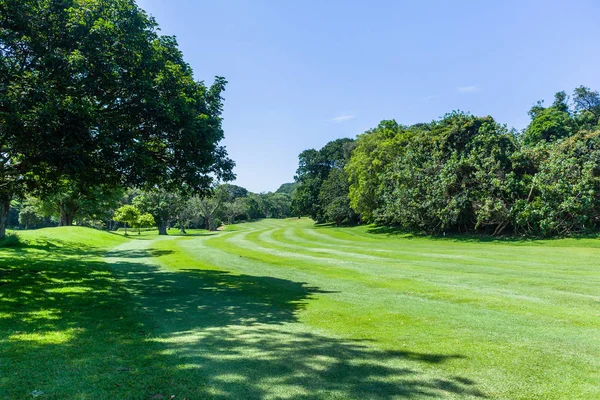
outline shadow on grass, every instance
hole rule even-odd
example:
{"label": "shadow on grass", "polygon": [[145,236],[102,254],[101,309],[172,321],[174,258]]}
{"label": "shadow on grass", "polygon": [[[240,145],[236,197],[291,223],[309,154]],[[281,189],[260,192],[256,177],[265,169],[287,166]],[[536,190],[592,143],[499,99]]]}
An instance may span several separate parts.
{"label": "shadow on grass", "polygon": [[381,226],[373,225],[366,230],[367,233],[375,235],[392,236],[407,238],[425,238],[434,240],[438,240],[462,242],[487,243],[495,242],[500,243],[532,243],[541,239],[541,238],[518,236],[514,235],[494,236],[490,234],[472,234],[450,233],[435,235],[414,233],[404,228],[392,226]]}
{"label": "shadow on grass", "polygon": [[197,270],[165,271],[143,263],[140,259],[160,255],[155,251],[111,252],[107,255],[114,263],[103,262],[93,256],[100,251],[59,244],[21,249],[0,249],[0,398],[26,398],[34,390],[42,391],[44,399],[84,398],[113,399],[209,398],[232,399],[288,398],[292,399],[349,398],[381,399],[438,397],[449,394],[484,397],[469,379],[461,377],[440,378],[423,375],[417,365],[438,364],[463,356],[379,350],[364,341],[341,340],[306,331],[297,322],[298,314],[312,297],[328,293],[304,283],[263,276],[236,275],[216,270]]}

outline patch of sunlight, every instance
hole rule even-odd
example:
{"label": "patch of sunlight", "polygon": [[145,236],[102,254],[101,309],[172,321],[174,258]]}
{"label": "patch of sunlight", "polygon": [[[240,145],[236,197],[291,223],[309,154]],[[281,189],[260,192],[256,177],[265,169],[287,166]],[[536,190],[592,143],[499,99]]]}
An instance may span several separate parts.
{"label": "patch of sunlight", "polygon": [[84,330],[81,328],[70,328],[62,331],[44,332],[18,333],[9,336],[9,340],[21,341],[26,342],[35,342],[38,344],[63,344],[73,339]]}
{"label": "patch of sunlight", "polygon": [[68,287],[63,287],[50,289],[46,289],[46,292],[53,293],[83,293],[88,292],[92,290],[90,287],[80,286],[66,286]]}
{"label": "patch of sunlight", "polygon": [[313,370],[318,371],[326,371],[330,366],[336,362],[336,359],[333,357],[321,355],[316,355],[306,362],[306,365]]}
{"label": "patch of sunlight", "polygon": [[12,318],[13,316],[13,314],[4,312],[0,312],[0,319]]}
{"label": "patch of sunlight", "polygon": [[54,278],[50,278],[49,280],[54,283],[65,284],[76,284],[83,283],[84,281],[84,279],[70,279]]}
{"label": "patch of sunlight", "polygon": [[92,270],[91,275],[98,276],[112,276],[112,274],[110,272],[106,271],[93,271]]}
{"label": "patch of sunlight", "polygon": [[190,363],[186,364],[182,364],[177,366],[176,368],[178,369],[185,370],[198,369],[201,367],[197,364],[193,364]]}
{"label": "patch of sunlight", "polygon": [[215,377],[214,379],[220,381],[228,383],[240,383],[245,382],[247,378],[240,374],[227,373],[229,374],[221,374]]}
{"label": "patch of sunlight", "polygon": [[[278,382],[276,384],[265,382],[260,386],[267,392],[264,397],[266,399],[284,399],[305,398],[309,398],[310,392],[304,388],[298,385],[290,384],[285,384]],[[340,397],[332,396],[332,398],[347,398],[340,395]]]}
{"label": "patch of sunlight", "polygon": [[48,310],[45,310],[41,311],[36,311],[28,312],[26,317],[23,318],[24,321],[29,322],[33,322],[36,320],[42,319],[51,320],[57,320],[61,318],[59,317],[55,311]]}

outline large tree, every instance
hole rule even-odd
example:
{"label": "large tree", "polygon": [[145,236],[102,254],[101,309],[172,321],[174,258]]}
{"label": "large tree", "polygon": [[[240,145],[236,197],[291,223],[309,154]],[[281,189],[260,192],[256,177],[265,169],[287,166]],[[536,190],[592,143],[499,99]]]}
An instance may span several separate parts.
{"label": "large tree", "polygon": [[221,126],[222,97],[226,80],[218,78],[210,88],[194,80],[191,69],[185,62],[174,38],[158,35],[156,23],[130,0],[0,0],[0,142],[0,238],[4,235],[5,223],[11,198],[27,189],[44,193],[55,190],[54,183],[66,178],[82,186],[130,184],[136,186],[176,188],[199,193],[207,191],[215,178],[231,180],[233,163],[218,143],[223,137]]}

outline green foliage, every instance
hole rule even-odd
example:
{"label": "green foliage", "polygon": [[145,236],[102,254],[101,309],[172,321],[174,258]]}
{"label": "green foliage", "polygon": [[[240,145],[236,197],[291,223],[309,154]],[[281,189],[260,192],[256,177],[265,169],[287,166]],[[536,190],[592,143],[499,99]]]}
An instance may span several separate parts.
{"label": "green foliage", "polygon": [[600,226],[600,131],[591,133],[581,132],[553,146],[540,146],[527,150],[529,156],[537,166],[537,171],[530,183],[529,198],[517,201],[515,205],[515,225],[518,231],[527,234],[536,234],[547,236],[597,231]]}
{"label": "green foliage", "polygon": [[532,121],[525,131],[523,141],[525,145],[534,145],[542,141],[549,142],[553,142],[571,136],[576,128],[575,121],[569,113],[553,106],[546,109],[539,109],[532,113]]}
{"label": "green foliage", "polygon": [[[477,117],[456,111],[435,122],[405,127],[393,121],[382,121],[379,126],[360,135],[353,144],[349,160],[343,157],[339,141],[332,142],[319,151],[312,149],[301,152],[297,178],[298,186],[293,195],[292,207],[300,215],[308,215],[318,222],[335,222],[352,221],[354,213],[359,214],[363,222],[374,222],[384,225],[395,225],[409,231],[433,234],[476,232],[498,235],[507,232],[536,236],[550,236],[599,231],[600,227],[600,198],[598,182],[600,160],[597,137],[600,133],[588,130],[597,126],[600,109],[600,94],[584,87],[575,90],[572,105],[566,92],[558,92],[551,106],[545,108],[542,101],[530,109],[531,123],[521,134],[508,130],[490,117]],[[341,166],[345,174],[338,171]]]}
{"label": "green foliage", "polygon": [[295,179],[298,185],[292,196],[292,208],[297,215],[308,215],[316,221],[321,222],[327,221],[326,208],[330,205],[326,202],[329,197],[326,195],[320,198],[321,187],[328,177],[332,170],[343,169],[349,159],[356,142],[352,139],[344,138],[331,141],[319,150],[311,149],[303,151],[299,156],[299,166],[297,170]]}
{"label": "green foliage", "polygon": [[135,224],[136,227],[145,228],[149,228],[155,226],[156,223],[154,218],[151,214],[147,213],[145,214],[141,214],[137,220]]}
{"label": "green foliage", "polygon": [[368,131],[358,136],[355,148],[349,161],[345,168],[350,183],[349,190],[350,205],[362,218],[363,222],[374,222],[374,211],[381,206],[382,192],[384,190],[382,177],[385,170],[395,159],[403,153],[404,148],[411,136],[411,132],[398,124],[394,120],[389,121],[382,121],[377,128]]}
{"label": "green foliage", "polygon": [[335,222],[336,225],[355,222],[357,216],[354,211],[350,208],[350,202],[348,197],[349,189],[347,173],[342,168],[337,168],[332,170],[327,178],[323,183],[320,189],[319,196],[319,203],[323,205],[324,209],[324,214],[325,220]]}
{"label": "green foliage", "polygon": [[8,233],[10,234],[6,234],[3,238],[0,238],[0,248],[13,248],[20,247],[24,245],[21,241],[19,237],[16,233]]}
{"label": "green foliage", "polygon": [[280,187],[274,192],[277,193],[286,194],[291,196],[298,185],[296,182],[292,182],[288,183],[285,183],[280,185]]}
{"label": "green foliage", "polygon": [[[0,0],[0,127],[0,185],[2,204],[10,204],[11,197],[20,195],[27,189],[43,197],[49,193],[64,196],[64,225],[71,224],[81,188],[126,185],[149,187],[159,186],[174,191],[202,193],[208,191],[214,180],[233,180],[233,163],[219,142],[223,139],[222,120],[222,95],[227,81],[219,76],[211,86],[195,80],[190,66],[185,62],[174,38],[159,35],[156,22],[129,0],[114,0],[103,2],[88,0],[39,1],[35,0]],[[76,186],[75,198],[60,187],[66,179]],[[6,215],[4,208],[0,216],[0,238],[4,233]]]}
{"label": "green foliage", "polygon": [[152,214],[160,235],[166,235],[168,226],[175,220],[184,206],[185,202],[183,198],[175,193],[171,193],[165,190],[160,190],[156,189],[147,191],[133,199],[133,205],[144,214]]}
{"label": "green foliage", "polygon": [[592,129],[597,128],[600,124],[600,93],[583,86],[581,86],[575,89],[573,99],[575,109],[579,116],[581,126],[586,129]]}
{"label": "green foliage", "polygon": [[503,229],[507,218],[506,205],[511,195],[506,186],[511,184],[512,161],[510,156],[517,146],[516,138],[489,117],[480,118],[460,113],[453,113],[430,125],[429,129],[415,131],[404,149],[404,154],[387,167],[383,175],[382,205],[374,211],[378,222],[402,226],[415,231],[431,233],[448,232],[466,232],[480,227],[493,226],[497,229]]}
{"label": "green foliage", "polygon": [[127,225],[134,227],[137,223],[140,216],[140,212],[138,208],[132,205],[124,205],[116,210],[113,219],[118,222],[123,222],[125,225],[125,234],[127,234]]}
{"label": "green foliage", "polygon": [[37,208],[31,205],[26,205],[21,208],[19,214],[19,224],[23,226],[26,229],[38,225],[42,222],[43,215],[41,215]]}

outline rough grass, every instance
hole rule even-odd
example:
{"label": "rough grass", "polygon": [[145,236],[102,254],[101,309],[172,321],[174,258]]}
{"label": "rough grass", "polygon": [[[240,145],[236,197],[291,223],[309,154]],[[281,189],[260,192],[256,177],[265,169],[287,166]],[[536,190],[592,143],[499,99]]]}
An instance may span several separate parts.
{"label": "rough grass", "polygon": [[0,249],[0,398],[4,398],[85,399],[198,399],[281,398],[298,399],[488,398],[497,399],[600,399],[598,380],[600,373],[600,241],[593,239],[570,239],[551,241],[492,241],[475,238],[428,239],[406,237],[370,227],[347,228],[315,227],[307,220],[266,220],[256,223],[240,224],[218,233],[195,231],[186,236],[157,237],[152,231],[129,237],[81,228],[59,228],[20,232],[21,247]]}

